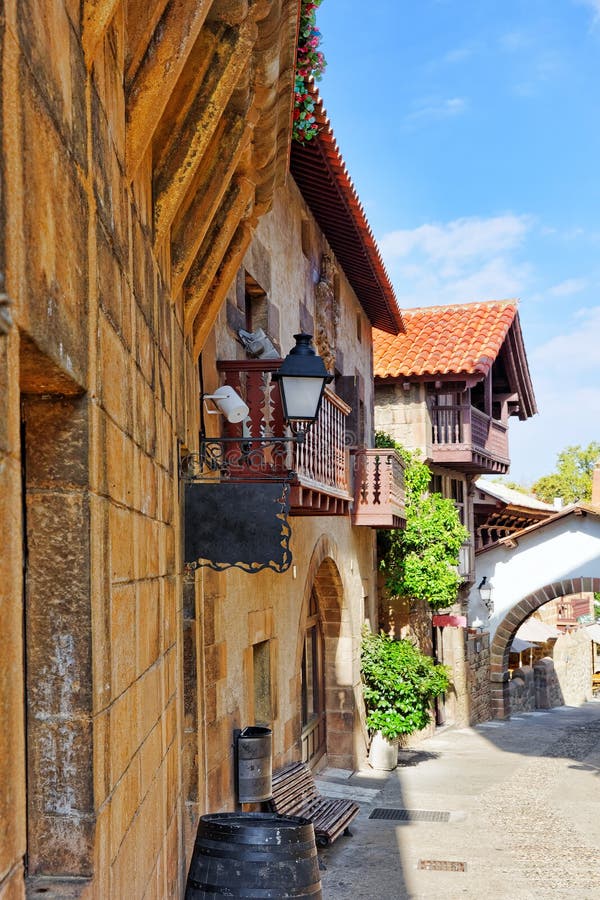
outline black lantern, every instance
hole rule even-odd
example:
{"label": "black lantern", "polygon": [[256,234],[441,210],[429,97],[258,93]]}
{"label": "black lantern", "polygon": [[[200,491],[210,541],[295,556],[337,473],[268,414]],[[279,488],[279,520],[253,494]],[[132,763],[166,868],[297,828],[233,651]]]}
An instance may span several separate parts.
{"label": "black lantern", "polygon": [[333,380],[333,376],[328,373],[322,360],[312,345],[312,335],[300,333],[294,336],[296,344],[291,350],[276,373],[271,377],[279,382],[285,421],[293,427],[303,424],[307,427],[316,421],[320,408],[325,386]]}

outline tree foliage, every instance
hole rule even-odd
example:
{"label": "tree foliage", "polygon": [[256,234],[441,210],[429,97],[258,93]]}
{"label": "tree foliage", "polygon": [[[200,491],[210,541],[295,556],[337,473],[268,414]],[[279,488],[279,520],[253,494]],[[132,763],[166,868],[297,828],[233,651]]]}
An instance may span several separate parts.
{"label": "tree foliage", "polygon": [[361,670],[363,682],[363,693],[367,710],[366,724],[371,732],[380,731],[389,741],[422,729],[430,722],[432,701],[447,690],[450,682],[447,669],[441,665],[437,665],[408,640],[395,641],[384,633],[374,634],[365,629],[361,649]]}
{"label": "tree foliage", "polygon": [[551,474],[542,477],[535,482],[532,488],[534,495],[540,500],[550,503],[556,498],[561,498],[566,505],[582,500],[587,500],[591,499],[592,481],[592,474],[595,464],[600,458],[600,442],[591,442],[586,448],[579,445],[567,446],[557,457],[556,471]]}
{"label": "tree foliage", "polygon": [[386,588],[392,596],[403,596],[418,600],[425,600],[435,609],[445,609],[456,601],[460,579],[457,569],[460,548],[468,537],[468,531],[461,525],[455,502],[436,493],[428,493],[431,474],[429,468],[418,459],[418,453],[412,453],[394,442],[388,435],[378,431],[375,444],[380,447],[393,447],[399,451],[405,463],[406,529],[379,532],[380,565],[386,576]]}

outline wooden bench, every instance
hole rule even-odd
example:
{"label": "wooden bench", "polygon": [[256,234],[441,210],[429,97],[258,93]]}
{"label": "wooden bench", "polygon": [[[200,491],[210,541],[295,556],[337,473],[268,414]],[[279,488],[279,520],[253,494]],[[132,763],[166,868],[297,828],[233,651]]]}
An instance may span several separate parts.
{"label": "wooden bench", "polygon": [[317,846],[324,847],[329,845],[342,833],[350,834],[349,825],[359,813],[359,804],[347,799],[333,799],[324,797],[319,793],[310,770],[306,764],[296,761],[274,772],[272,778],[272,798],[270,802],[271,810],[277,814],[303,817],[313,822]]}

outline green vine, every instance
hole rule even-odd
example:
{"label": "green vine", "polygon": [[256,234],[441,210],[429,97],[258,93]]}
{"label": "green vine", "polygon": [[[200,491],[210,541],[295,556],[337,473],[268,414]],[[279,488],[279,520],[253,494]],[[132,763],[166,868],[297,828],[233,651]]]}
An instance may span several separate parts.
{"label": "green vine", "polygon": [[380,431],[376,435],[376,447],[395,447],[405,460],[406,526],[405,530],[379,531],[378,538],[381,570],[385,573],[386,587],[390,595],[427,601],[434,610],[449,608],[456,600],[460,583],[458,572],[459,551],[469,534],[460,521],[454,501],[428,491],[431,477],[430,469],[418,459],[418,452],[411,453],[393,441],[391,437]]}
{"label": "green vine", "polygon": [[302,0],[301,6],[295,77],[293,124],[292,136],[295,140],[304,143],[313,139],[318,132],[319,128],[314,114],[315,102],[308,86],[309,78],[320,80],[327,63],[323,54],[319,49],[321,34],[316,25],[316,11],[323,0]]}
{"label": "green vine", "polygon": [[363,683],[363,694],[367,710],[366,725],[371,732],[380,731],[389,740],[423,729],[431,720],[431,704],[436,697],[446,692],[450,684],[448,671],[444,666],[436,664],[408,640],[395,641],[384,633],[374,634],[364,629],[361,651],[361,671]]}

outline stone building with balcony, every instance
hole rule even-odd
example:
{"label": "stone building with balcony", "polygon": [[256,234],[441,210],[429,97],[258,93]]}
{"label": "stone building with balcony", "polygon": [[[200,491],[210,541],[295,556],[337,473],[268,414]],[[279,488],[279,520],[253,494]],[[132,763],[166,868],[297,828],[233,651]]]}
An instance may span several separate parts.
{"label": "stone building with balcony", "polygon": [[[462,584],[455,613],[461,617],[451,626],[445,618],[433,616],[431,642],[425,641],[425,649],[433,649],[439,660],[451,666],[455,685],[443,708],[438,710],[439,720],[466,723],[485,718],[490,700],[473,701],[476,672],[481,668],[479,654],[487,652],[484,639],[467,635],[466,599],[474,580],[475,528],[483,523],[475,518],[475,479],[484,474],[507,474],[510,464],[508,432],[510,418],[525,420],[537,412],[519,318],[517,301],[491,301],[403,310],[405,332],[396,336],[374,332],[375,428],[387,433],[409,450],[418,450],[431,470],[431,490],[455,501],[461,519],[471,536],[461,550],[459,568]],[[395,613],[400,629],[411,630],[410,618],[418,613],[404,605]],[[423,640],[423,622],[416,630]],[[429,617],[428,610],[420,610],[421,616]]]}
{"label": "stone building with balcony", "polygon": [[[325,745],[333,761],[347,762],[361,753],[355,656],[361,621],[374,602],[372,520],[381,521],[380,497],[389,497],[388,522],[402,520],[401,494],[379,489],[393,462],[373,466],[376,503],[365,474],[356,503],[351,451],[366,459],[372,430],[371,325],[397,332],[402,324],[369,230],[328,128],[302,160],[327,172],[319,190],[337,193],[343,227],[326,229],[289,173],[295,58],[299,10],[298,0],[81,0],[6,0],[0,11],[0,526],[4,539],[0,562],[0,606],[3,624],[0,672],[0,896],[11,899],[39,895],[95,898],[182,897],[198,814],[235,804],[232,740],[235,726],[271,721],[277,758],[310,756]],[[208,392],[230,376],[230,362],[248,363],[236,339],[239,326],[263,325],[284,356],[296,330],[310,329],[335,378],[319,424],[294,464],[289,568],[283,574],[199,569],[186,579],[182,459],[199,451],[201,372]],[[341,244],[347,227],[350,251],[365,268],[354,272]]]}
{"label": "stone building with balcony", "polygon": [[[312,766],[356,767],[366,754],[366,733],[363,725],[359,664],[362,623],[377,625],[375,528],[401,527],[404,515],[402,462],[394,451],[374,451],[374,387],[372,369],[372,328],[396,335],[404,327],[388,277],[318,96],[316,114],[322,130],[308,146],[292,146],[288,183],[275,191],[272,210],[262,218],[199,359],[205,393],[210,396],[227,384],[249,408],[245,419],[236,423],[205,413],[201,447],[231,456],[226,467],[217,463],[215,476],[223,482],[239,476],[239,490],[271,478],[288,479],[289,557],[276,573],[269,565],[250,575],[246,564],[219,565],[219,546],[199,566],[186,609],[203,610],[203,625],[186,619],[186,626],[199,642],[187,669],[191,674],[201,659],[206,703],[201,761],[206,773],[207,807],[226,810],[235,802],[232,738],[233,730],[256,723],[272,728],[274,766],[300,757]],[[313,335],[315,347],[333,377],[325,392],[319,417],[301,443],[276,441],[286,431],[279,387],[273,378],[299,331]],[[204,513],[217,526],[224,506],[217,500]],[[247,528],[247,516],[243,511],[229,533]]]}

